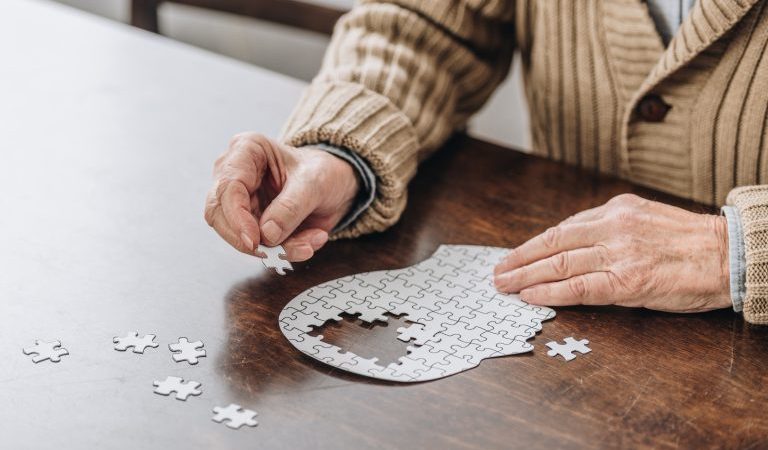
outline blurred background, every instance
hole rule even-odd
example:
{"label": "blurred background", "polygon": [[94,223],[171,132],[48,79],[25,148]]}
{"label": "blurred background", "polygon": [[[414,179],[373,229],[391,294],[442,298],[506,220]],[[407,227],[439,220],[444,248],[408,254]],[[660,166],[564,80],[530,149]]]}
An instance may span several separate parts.
{"label": "blurred background", "polygon": [[[180,41],[241,60],[299,79],[310,81],[319,68],[334,20],[339,15],[353,6],[354,0],[179,0],[175,1],[149,0],[53,0],[114,20],[135,25]],[[516,61],[510,76],[485,107],[470,123],[470,134],[486,140],[527,151],[530,147],[528,120],[519,66]]]}

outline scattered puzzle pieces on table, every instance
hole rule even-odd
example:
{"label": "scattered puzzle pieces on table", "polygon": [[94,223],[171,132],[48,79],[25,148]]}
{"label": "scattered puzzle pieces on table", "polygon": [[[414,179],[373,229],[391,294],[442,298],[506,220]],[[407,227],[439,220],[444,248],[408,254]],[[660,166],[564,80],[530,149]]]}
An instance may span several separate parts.
{"label": "scattered puzzle pieces on table", "polygon": [[35,364],[47,360],[56,363],[61,362],[61,357],[69,354],[68,350],[62,347],[61,346],[61,342],[57,340],[48,342],[47,341],[35,340],[35,345],[31,347],[22,349],[25,355],[34,355],[32,360]]}
{"label": "scattered puzzle pieces on table", "polygon": [[591,350],[587,345],[590,341],[586,339],[576,340],[572,337],[565,337],[564,344],[560,344],[554,341],[546,343],[546,346],[550,348],[547,354],[553,357],[559,355],[563,357],[565,361],[570,361],[576,358],[575,352],[583,354],[591,352]]}
{"label": "scattered puzzle pieces on table", "polygon": [[156,348],[160,344],[153,342],[156,336],[153,334],[149,334],[145,335],[140,338],[138,336],[138,332],[134,331],[129,333],[124,337],[113,337],[113,343],[115,344],[114,349],[118,351],[125,351],[129,348],[133,348],[133,352],[136,353],[143,354],[147,347]]}
{"label": "scattered puzzle pieces on table", "polygon": [[256,427],[259,423],[254,419],[257,414],[256,412],[249,409],[244,409],[239,405],[235,404],[231,404],[226,407],[214,407],[213,410],[215,414],[212,419],[215,422],[219,423],[226,422],[225,425],[230,428],[234,429],[238,429],[242,426]]}
{"label": "scattered puzzle pieces on table", "polygon": [[176,393],[176,399],[179,400],[186,401],[189,396],[198,396],[202,394],[202,390],[198,389],[201,385],[199,382],[192,381],[184,382],[183,378],[169,376],[163,381],[154,381],[153,385],[156,387],[154,393],[161,395],[168,396],[172,393]]}
{"label": "scattered puzzle pieces on table", "polygon": [[260,244],[258,247],[258,252],[264,255],[261,259],[265,267],[274,269],[279,275],[286,275],[285,269],[293,270],[291,263],[285,259],[281,258],[287,256],[283,246],[269,247]]}
{"label": "scattered puzzle pieces on table", "polygon": [[[526,304],[518,296],[498,293],[493,284],[493,268],[510,250],[502,248],[478,246],[443,245],[429,258],[413,266],[401,269],[357,274],[323,283],[299,294],[284,307],[279,318],[281,330],[290,343],[302,352],[331,366],[361,375],[390,381],[415,382],[436,379],[476,367],[484,359],[533,351],[533,346],[527,341],[542,329],[542,322],[555,316],[553,309]],[[407,354],[388,366],[378,364],[377,358],[366,359],[323,341],[323,335],[312,336],[308,333],[315,327],[322,327],[327,321],[340,321],[343,314],[356,315],[362,322],[387,321],[390,316],[404,316],[408,326],[398,328],[398,339],[412,344]]]}
{"label": "scattered puzzle pieces on table", "polygon": [[202,341],[189,342],[189,340],[185,337],[180,337],[177,343],[169,344],[169,349],[173,354],[173,360],[176,362],[187,361],[189,364],[194,365],[198,363],[198,358],[205,357],[207,352],[202,348],[204,345]]}

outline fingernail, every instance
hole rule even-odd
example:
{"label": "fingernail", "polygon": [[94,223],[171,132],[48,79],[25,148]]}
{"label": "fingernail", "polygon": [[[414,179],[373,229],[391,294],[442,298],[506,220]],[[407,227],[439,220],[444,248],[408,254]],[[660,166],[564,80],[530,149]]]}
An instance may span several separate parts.
{"label": "fingernail", "polygon": [[519,297],[520,295],[520,299],[527,303],[534,303],[536,298],[536,297],[535,293],[533,289],[528,289],[520,292]]}
{"label": "fingernail", "polygon": [[248,251],[253,252],[253,249],[254,245],[252,239],[244,232],[242,233],[241,234],[241,240],[245,246]]}
{"label": "fingernail", "polygon": [[270,220],[263,225],[262,230],[262,234],[266,241],[272,244],[277,243],[281,235],[282,231],[278,225],[274,221]]}
{"label": "fingernail", "polygon": [[310,241],[313,248],[316,249],[322,246],[327,242],[328,238],[328,234],[324,233],[319,233],[312,237],[311,241]]}
{"label": "fingernail", "polygon": [[496,275],[493,276],[494,283],[497,288],[509,282],[510,274],[507,272]]}

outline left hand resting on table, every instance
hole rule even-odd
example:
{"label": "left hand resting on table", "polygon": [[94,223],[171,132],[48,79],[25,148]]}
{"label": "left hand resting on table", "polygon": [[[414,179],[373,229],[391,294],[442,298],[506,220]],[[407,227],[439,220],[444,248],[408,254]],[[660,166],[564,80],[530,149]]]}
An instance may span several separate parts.
{"label": "left hand resting on table", "polygon": [[598,305],[611,304],[677,312],[701,312],[730,306],[727,224],[724,217],[694,213],[625,193],[614,198],[604,205],[575,215],[512,250],[495,268],[495,285],[502,292],[520,292],[521,300],[538,305]]}

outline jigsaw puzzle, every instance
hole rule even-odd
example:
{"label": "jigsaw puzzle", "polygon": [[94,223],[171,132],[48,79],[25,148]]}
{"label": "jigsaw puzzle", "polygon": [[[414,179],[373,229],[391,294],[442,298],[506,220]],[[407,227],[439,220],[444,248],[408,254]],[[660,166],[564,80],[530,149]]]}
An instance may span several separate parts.
{"label": "jigsaw puzzle", "polygon": [[157,388],[153,391],[157,394],[167,396],[174,392],[176,393],[176,399],[186,401],[189,396],[198,396],[202,394],[202,390],[197,389],[202,385],[198,382],[192,381],[184,382],[183,378],[177,377],[167,376],[164,381],[154,381],[153,385]]}
{"label": "jigsaw puzzle", "polygon": [[[426,261],[404,269],[363,273],[323,283],[300,294],[286,305],[279,317],[281,331],[297,349],[318,360],[341,369],[369,377],[402,382],[417,382],[445,377],[477,366],[483,359],[532,351],[533,347],[528,341],[542,328],[542,321],[555,317],[555,312],[549,308],[529,305],[516,296],[497,293],[492,281],[493,266],[509,251],[503,248],[475,246],[443,245]],[[323,335],[312,337],[307,333],[331,320],[340,321],[342,313],[356,315],[365,322],[387,321],[389,314],[398,316],[405,314],[410,326],[398,329],[399,339],[413,344],[399,361],[385,366],[379,365],[376,358],[366,359],[323,341]]]}
{"label": "jigsaw puzzle", "polygon": [[22,349],[25,355],[34,355],[32,360],[35,364],[47,360],[56,363],[60,362],[62,356],[68,355],[69,353],[65,348],[61,347],[61,342],[57,340],[48,342],[39,340],[35,340],[35,345],[31,347]]}
{"label": "jigsaw puzzle", "polygon": [[585,354],[591,352],[591,349],[586,345],[589,344],[589,340],[585,339],[577,341],[572,337],[565,337],[564,344],[560,344],[554,341],[546,343],[546,346],[550,348],[547,354],[550,356],[554,357],[558,355],[562,356],[566,361],[570,361],[577,357],[574,352]]}
{"label": "jigsaw puzzle", "polygon": [[134,331],[129,333],[124,337],[114,337],[113,340],[115,350],[124,352],[129,348],[133,348],[133,352],[136,353],[143,354],[147,347],[156,348],[159,344],[155,343],[154,340],[156,336],[153,334],[149,334],[145,335],[140,338],[138,336],[138,332]]}
{"label": "jigsaw puzzle", "polygon": [[173,354],[172,358],[176,362],[187,361],[189,364],[194,365],[198,363],[198,358],[206,356],[206,351],[201,348],[205,345],[201,341],[189,342],[186,337],[179,338],[177,343],[169,344],[169,349]]}
{"label": "jigsaw puzzle", "polygon": [[286,257],[285,249],[281,246],[269,247],[260,244],[258,247],[258,252],[264,255],[261,260],[265,267],[274,269],[279,275],[286,275],[285,269],[293,270],[291,263],[280,256]]}
{"label": "jigsaw puzzle", "polygon": [[215,414],[212,419],[214,422],[221,423],[226,421],[225,425],[233,429],[237,429],[244,425],[251,427],[255,427],[259,424],[254,418],[257,414],[256,412],[248,409],[244,409],[239,405],[235,404],[231,404],[226,407],[214,407],[213,411]]}

